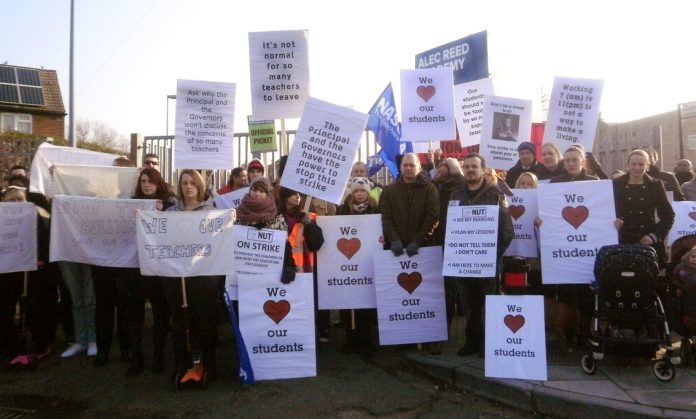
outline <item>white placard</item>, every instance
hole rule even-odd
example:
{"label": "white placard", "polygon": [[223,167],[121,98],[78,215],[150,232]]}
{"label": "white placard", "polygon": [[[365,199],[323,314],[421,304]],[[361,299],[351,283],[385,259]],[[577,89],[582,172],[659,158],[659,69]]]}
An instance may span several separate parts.
{"label": "white placard", "polygon": [[281,186],[337,204],[340,203],[367,121],[367,115],[350,109],[316,99],[311,97],[307,102],[285,168],[284,175],[281,179]]}
{"label": "white placard", "polygon": [[389,250],[374,253],[375,276],[380,345],[386,345],[417,343],[447,340],[447,321],[445,311],[444,280],[441,274],[442,258],[442,246],[420,248],[418,254],[409,258],[406,254],[396,258]]}
{"label": "white placard", "polygon": [[70,261],[101,266],[134,268],[139,266],[135,227],[135,214],[137,210],[155,210],[156,200],[114,199],[57,195],[53,198],[50,249],[50,261]]}
{"label": "white placard", "polygon": [[498,296],[486,295],[485,344],[485,377],[524,379],[547,381],[547,366],[543,296]]}
{"label": "white placard", "polygon": [[671,202],[675,215],[674,223],[666,239],[666,245],[670,246],[679,238],[689,235],[696,234],[696,202],[690,201],[683,201],[679,202]]}
{"label": "white placard", "polygon": [[513,221],[514,237],[504,254],[506,256],[539,257],[538,246],[534,223],[538,213],[538,189],[511,189],[514,195],[507,197],[509,204],[508,211]]}
{"label": "white placard", "polygon": [[54,165],[53,186],[52,190],[55,195],[62,195],[92,197],[129,199],[134,196],[140,169],[127,167],[63,165]]}
{"label": "white placard", "polygon": [[490,77],[477,80],[460,84],[454,86],[454,92],[455,106],[454,110],[461,146],[466,147],[479,144],[481,140],[481,132],[483,124],[483,115],[484,95],[490,96],[494,95],[494,89]]}
{"label": "white placard", "polygon": [[239,298],[240,327],[251,363],[255,379],[260,380],[283,379],[316,376],[316,351],[312,273],[299,273],[291,284],[282,284],[278,278],[273,278],[262,275],[239,275]]}
{"label": "white placard", "polygon": [[178,169],[230,169],[234,167],[233,159],[234,119],[236,85],[232,83],[178,79],[177,84],[176,119],[174,167]]}
{"label": "white placard", "polygon": [[456,138],[456,126],[454,112],[453,73],[450,67],[409,70],[401,70],[401,81],[402,141],[409,141],[413,142],[451,140]]}
{"label": "white placard", "polygon": [[37,270],[37,210],[35,205],[31,203],[11,202],[0,202],[0,273],[31,271]]}
{"label": "white placard", "polygon": [[216,195],[214,199],[215,205],[217,209],[227,209],[236,208],[240,205],[243,198],[249,191],[249,187],[245,187],[225,194],[220,195]]}
{"label": "white placard", "polygon": [[603,85],[603,80],[591,79],[579,79],[555,77],[550,99],[547,120],[544,131],[544,143],[554,143],[563,151],[572,145],[579,143],[587,150],[592,150],[598,121]]}
{"label": "white placard", "polygon": [[496,273],[498,257],[497,248],[499,207],[492,205],[485,205],[481,206],[448,206],[447,217],[444,257],[442,272],[444,276],[475,278],[486,278],[495,277]]}
{"label": "white placard", "polygon": [[494,96],[485,96],[480,152],[486,161],[487,166],[495,169],[508,170],[514,166],[519,158],[518,147],[521,142],[530,141],[531,129],[531,118],[532,102],[527,100]]}
{"label": "white placard", "polygon": [[138,252],[141,274],[149,276],[184,277],[206,275],[225,275],[233,270],[233,259],[229,255],[233,245],[232,227],[234,222],[234,210],[214,210],[212,211],[169,211],[165,212],[153,211],[138,211],[136,215],[136,224]]}
{"label": "white placard", "polygon": [[259,229],[249,226],[235,225],[232,229],[234,247],[232,253],[234,260],[233,264],[234,270],[227,275],[225,286],[231,299],[238,300],[238,274],[261,275],[280,280],[283,267],[287,235],[286,231],[270,229]]}
{"label": "white placard", "polygon": [[540,184],[538,189],[539,197],[539,217],[542,221],[540,228],[540,240],[543,284],[585,284],[594,281],[593,269],[596,256],[602,246],[618,244],[618,233],[614,224],[616,218],[612,180],[598,180],[561,183]]}
{"label": "white placard", "polygon": [[308,30],[294,30],[289,31],[249,32],[249,54],[251,81],[251,91],[253,119],[267,119],[297,118],[302,115],[305,104],[310,94],[310,84],[308,52]]}
{"label": "white placard", "polygon": [[377,214],[364,215],[324,216],[317,217],[317,224],[321,227],[325,241],[323,245],[317,253],[318,285],[318,309],[349,309],[376,308],[374,277],[373,255],[382,250],[382,244],[378,241],[382,233],[381,215]]}
{"label": "white placard", "polygon": [[83,149],[71,147],[57,146],[44,142],[38,148],[32,160],[30,179],[30,190],[33,192],[38,192],[50,197],[54,195],[52,188],[52,177],[49,170],[52,164],[78,165],[103,166],[112,166],[114,160],[120,156],[117,155],[104,153]]}

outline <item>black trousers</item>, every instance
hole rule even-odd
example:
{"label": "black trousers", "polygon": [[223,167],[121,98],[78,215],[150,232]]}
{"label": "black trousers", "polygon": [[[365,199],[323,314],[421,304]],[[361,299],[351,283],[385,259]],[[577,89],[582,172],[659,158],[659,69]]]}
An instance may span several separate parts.
{"label": "black trousers", "polygon": [[119,344],[122,357],[126,358],[130,357],[129,341],[123,314],[123,307],[124,296],[119,293],[123,287],[117,287],[117,282],[127,277],[129,268],[122,268],[91,266],[96,304],[95,323],[98,353],[105,356],[109,356],[113,340],[114,326],[116,325]]}

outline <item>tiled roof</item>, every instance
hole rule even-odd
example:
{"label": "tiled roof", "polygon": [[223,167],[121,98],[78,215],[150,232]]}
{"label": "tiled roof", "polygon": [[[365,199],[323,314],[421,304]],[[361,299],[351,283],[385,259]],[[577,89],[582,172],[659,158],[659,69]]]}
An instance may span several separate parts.
{"label": "tiled roof", "polygon": [[[44,105],[31,105],[16,103],[10,103],[0,102],[0,111],[9,112],[16,112],[36,114],[66,115],[65,108],[63,104],[61,92],[56,71],[44,69],[33,69],[38,71],[39,73],[44,99]],[[20,68],[29,68],[27,67],[17,67]]]}

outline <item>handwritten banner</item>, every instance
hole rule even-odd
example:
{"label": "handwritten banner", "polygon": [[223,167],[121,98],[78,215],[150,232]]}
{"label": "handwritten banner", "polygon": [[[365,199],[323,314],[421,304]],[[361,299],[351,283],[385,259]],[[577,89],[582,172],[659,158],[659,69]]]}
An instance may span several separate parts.
{"label": "handwritten banner", "polygon": [[232,228],[234,221],[234,212],[230,210],[214,210],[212,211],[186,211],[180,212],[138,211],[136,217],[136,225],[138,252],[141,274],[149,276],[184,277],[206,275],[225,275],[233,270],[233,260],[228,252],[233,246]]}
{"label": "handwritten banner", "polygon": [[540,232],[542,275],[544,284],[584,284],[594,281],[593,270],[596,256],[601,246],[618,244],[618,233],[614,224],[616,218],[612,180],[599,180],[562,183],[540,184],[538,189],[539,203],[539,217],[542,221]]}
{"label": "handwritten banner", "polygon": [[53,187],[52,191],[57,195],[128,199],[133,197],[140,169],[136,168],[104,166],[54,165]]}
{"label": "handwritten banner", "polygon": [[447,340],[447,322],[445,312],[444,279],[440,273],[442,264],[442,247],[422,247],[418,254],[411,257],[404,255],[396,258],[389,250],[374,252],[375,282],[379,329],[380,345],[406,344]]}
{"label": "handwritten banner", "polygon": [[318,303],[319,309],[345,309],[376,308],[376,301],[374,283],[374,276],[373,255],[382,250],[382,245],[379,241],[382,231],[381,217],[378,213],[369,215],[325,216],[317,217],[317,223],[322,229],[325,243],[317,253],[318,261],[317,265],[318,273]]}
{"label": "handwritten banner", "polygon": [[284,379],[316,376],[316,353],[312,273],[297,274],[295,281],[289,284],[282,284],[278,278],[262,275],[239,275],[239,297],[240,327],[256,380]]}
{"label": "handwritten banner", "polygon": [[456,123],[460,140],[461,146],[466,147],[479,144],[481,140],[481,133],[483,122],[483,113],[484,99],[486,95],[490,96],[494,94],[494,90],[492,82],[490,78],[485,78],[454,86],[455,112]]}
{"label": "handwritten banner", "polygon": [[281,186],[337,204],[341,202],[345,188],[367,120],[368,115],[310,97],[307,101],[284,171],[286,175],[281,178]]}
{"label": "handwritten banner", "polygon": [[182,169],[186,168],[201,169],[231,169],[233,165],[233,158],[234,118],[236,85],[232,83],[178,79],[177,84],[176,121],[174,167]]}
{"label": "handwritten banner", "polygon": [[456,125],[454,115],[453,77],[451,68],[432,68],[434,69],[401,70],[402,141],[429,141],[450,140],[456,138]]}
{"label": "handwritten banner", "polygon": [[232,209],[236,208],[240,205],[243,198],[249,191],[249,187],[245,187],[222,195],[216,195],[214,199],[215,205],[217,209]]}
{"label": "handwritten banner", "polygon": [[249,32],[249,54],[251,81],[252,112],[255,119],[270,119],[297,118],[302,115],[305,104],[310,94],[310,85],[308,51],[308,30],[287,31]]}
{"label": "handwritten banner", "polygon": [[480,153],[486,160],[487,166],[495,169],[508,170],[514,166],[519,158],[517,147],[522,142],[531,140],[531,114],[532,102],[527,100],[494,96],[486,96],[484,102]]}
{"label": "handwritten banner", "polygon": [[534,223],[538,210],[537,189],[512,189],[513,196],[508,197],[509,205],[508,211],[513,220],[514,236],[513,240],[506,250],[504,256],[539,257],[538,246]]}
{"label": "handwritten banner", "polygon": [[37,209],[32,203],[0,202],[0,273],[20,272],[37,270]]}
{"label": "handwritten banner", "polygon": [[689,235],[696,234],[696,202],[690,201],[683,201],[681,202],[672,202],[672,207],[675,213],[675,220],[666,240],[666,245],[670,246],[679,238]]}
{"label": "handwritten banner", "polygon": [[485,377],[524,379],[547,381],[547,371],[546,348],[543,296],[496,296],[486,295],[485,344]]}
{"label": "handwritten banner", "polygon": [[255,274],[280,280],[285,254],[285,243],[287,239],[287,232],[281,230],[265,229],[260,230],[255,227],[236,225],[232,227],[233,247],[232,254],[234,259],[233,263],[234,271],[227,275],[226,287],[231,299],[236,300],[238,296],[238,274]]}
{"label": "handwritten banner", "polygon": [[449,206],[447,214],[447,229],[445,239],[444,262],[442,266],[442,275],[449,276],[475,278],[487,278],[496,276],[497,262],[497,247],[499,206],[483,205],[485,206]]}

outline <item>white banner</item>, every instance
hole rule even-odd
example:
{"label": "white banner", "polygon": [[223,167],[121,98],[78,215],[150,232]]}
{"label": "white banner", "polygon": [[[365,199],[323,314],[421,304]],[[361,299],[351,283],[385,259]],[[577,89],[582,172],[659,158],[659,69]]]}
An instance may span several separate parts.
{"label": "white banner", "polygon": [[543,296],[496,296],[486,295],[485,344],[485,377],[524,379],[547,381],[547,370],[546,347]]}
{"label": "white banner", "polygon": [[281,186],[337,204],[340,203],[364,131],[368,115],[313,98],[307,101],[285,168],[284,175],[281,179]]}
{"label": "white banner", "polygon": [[456,123],[462,147],[466,147],[479,144],[481,140],[481,131],[483,123],[483,108],[485,95],[491,96],[495,93],[490,77],[477,80],[460,84],[454,86],[455,110]]}
{"label": "white banner", "polygon": [[365,215],[327,216],[317,217],[317,223],[322,229],[325,243],[317,253],[318,285],[318,309],[347,309],[376,308],[374,277],[373,255],[382,250],[382,244],[378,241],[382,233],[381,215],[377,214]]}
{"label": "white banner", "polygon": [[312,272],[297,274],[295,281],[286,285],[281,283],[279,278],[261,275],[239,275],[239,303],[240,327],[250,359],[256,380],[284,379],[316,376],[316,352]]}
{"label": "white banner", "polygon": [[538,189],[539,197],[539,217],[542,221],[540,228],[540,237],[543,284],[585,284],[594,280],[593,271],[596,256],[601,246],[618,244],[618,233],[614,223],[616,219],[612,180],[598,180],[561,183],[540,184]]}
{"label": "white banner", "polygon": [[155,210],[156,200],[112,199],[57,195],[53,198],[50,249],[50,261],[68,261],[110,267],[139,267],[135,227],[135,215],[137,210]]}
{"label": "white banner", "polygon": [[178,169],[230,169],[234,167],[233,161],[234,118],[236,85],[232,83],[178,79],[177,84],[176,119],[174,167]]}
{"label": "white banner", "polygon": [[513,221],[514,234],[514,238],[504,253],[505,256],[539,257],[538,246],[534,223],[538,213],[538,189],[511,189],[514,195],[507,197],[509,204],[508,211]]}
{"label": "white banner", "polygon": [[54,165],[53,191],[55,195],[129,199],[134,196],[140,169],[127,167],[94,166]]}
{"label": "white banner", "polygon": [[442,267],[442,275],[447,276],[475,278],[488,278],[496,276],[497,260],[497,250],[499,207],[491,205],[481,206],[449,206],[447,214],[447,227],[445,241],[444,259]]}
{"label": "white banner", "polygon": [[215,205],[217,209],[227,209],[236,208],[240,205],[243,198],[249,191],[249,187],[245,187],[222,195],[216,195],[214,199]]}
{"label": "white banner", "polygon": [[483,111],[483,123],[481,137],[480,153],[486,161],[487,166],[495,169],[508,170],[514,166],[519,158],[517,147],[521,142],[530,141],[531,129],[531,114],[532,102],[528,100],[493,96],[486,96]]}
{"label": "white banner", "polygon": [[149,276],[184,277],[206,275],[225,275],[233,270],[233,260],[230,256],[230,250],[233,246],[232,228],[234,221],[234,210],[215,210],[211,211],[169,211],[165,212],[153,211],[137,211],[136,226],[138,250],[141,274]]}
{"label": "white banner", "polygon": [[587,150],[592,150],[598,121],[603,85],[603,80],[589,79],[577,79],[556,77],[550,98],[547,120],[544,131],[544,143],[554,143],[563,151],[572,145],[579,143]]}
{"label": "white banner", "polygon": [[445,309],[444,280],[441,274],[442,258],[442,246],[420,248],[418,254],[411,257],[404,255],[395,258],[390,250],[374,252],[375,275],[380,345],[386,345],[417,343],[448,340],[448,336]]}
{"label": "white banner", "polygon": [[409,70],[401,70],[401,81],[402,141],[416,142],[421,141],[430,141],[451,140],[456,138],[456,126],[454,112],[453,72],[450,67]]}
{"label": "white banner", "polygon": [[232,227],[233,247],[232,255],[234,259],[233,264],[234,271],[228,274],[226,280],[226,288],[231,299],[236,300],[238,296],[238,274],[256,274],[280,280],[285,254],[285,244],[287,237],[287,231],[268,229],[259,229],[248,226],[236,225]]}
{"label": "white banner", "polygon": [[294,30],[289,31],[249,32],[249,56],[251,80],[251,93],[253,118],[257,120],[262,119],[298,118],[302,115],[305,104],[310,95],[310,84],[308,56],[308,30]]}
{"label": "white banner", "polygon": [[670,246],[679,238],[689,235],[696,234],[696,202],[690,201],[683,201],[679,202],[672,202],[672,207],[675,213],[675,218],[674,223],[666,239],[666,245]]}
{"label": "white banner", "polygon": [[31,203],[0,202],[0,273],[19,272],[37,270],[37,210],[35,205]]}
{"label": "white banner", "polygon": [[52,191],[52,178],[49,168],[54,164],[77,165],[106,166],[111,166],[118,155],[104,153],[83,149],[71,147],[57,146],[44,142],[38,148],[32,160],[30,179],[30,190],[33,192],[38,192],[50,197],[54,195]]}

